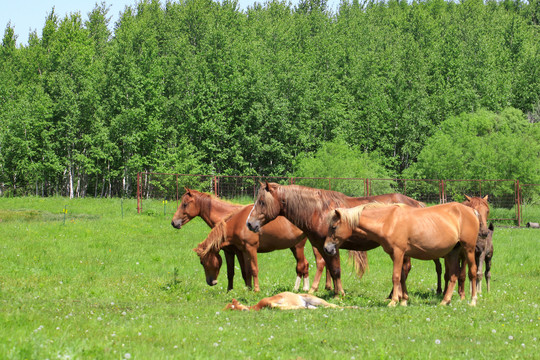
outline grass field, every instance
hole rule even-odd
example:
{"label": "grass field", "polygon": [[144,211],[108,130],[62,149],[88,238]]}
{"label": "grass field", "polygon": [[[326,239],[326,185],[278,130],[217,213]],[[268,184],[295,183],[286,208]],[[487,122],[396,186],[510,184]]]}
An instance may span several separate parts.
{"label": "grass field", "polygon": [[[202,221],[196,220],[177,231],[170,224],[174,205],[155,202],[144,216],[136,214],[136,201],[114,199],[0,198],[0,359],[207,359],[211,358],[266,359],[429,359],[538,359],[540,330],[540,259],[539,252],[540,230],[497,228],[494,235],[495,251],[492,274],[492,292],[481,294],[477,307],[471,307],[455,294],[451,306],[439,307],[440,298],[434,291],[436,281],[433,262],[414,261],[408,284],[411,298],[408,307],[387,308],[385,299],[391,287],[391,260],[380,248],[369,252],[370,269],[360,281],[356,278],[346,256],[342,256],[342,277],[347,296],[337,299],[322,289],[317,295],[339,305],[357,305],[358,309],[327,309],[292,311],[231,312],[221,310],[234,297],[247,304],[253,304],[263,297],[291,289],[295,281],[294,260],[289,250],[259,255],[261,292],[256,294],[246,289],[237,270],[234,290],[227,293],[224,267],[217,286],[207,287],[197,255],[192,250],[210,231]],[[313,256],[309,244],[305,250],[313,265]]]}

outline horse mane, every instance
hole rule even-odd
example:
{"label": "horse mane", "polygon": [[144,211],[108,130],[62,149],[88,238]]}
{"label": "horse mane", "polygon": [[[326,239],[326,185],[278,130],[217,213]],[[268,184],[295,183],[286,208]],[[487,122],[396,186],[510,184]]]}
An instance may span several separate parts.
{"label": "horse mane", "polygon": [[[342,208],[338,209],[341,215],[341,220],[346,223],[347,223],[349,227],[353,228],[357,227],[361,216],[364,209],[379,208],[384,208],[393,206],[404,207],[408,206],[408,205],[401,203],[390,204],[386,203],[374,202],[364,204],[351,208]],[[335,213],[330,214],[329,222],[331,222],[334,217]]]}
{"label": "horse mane", "polygon": [[489,204],[487,200],[481,197],[468,197],[470,198],[466,198],[466,199],[462,204],[470,207],[475,208],[478,206],[484,205],[485,206],[489,209]]}
{"label": "horse mane", "polygon": [[[306,226],[310,223],[314,213],[320,214],[331,208],[344,206],[348,197],[342,193],[330,190],[317,189],[296,185],[291,185],[285,186],[277,185],[277,192],[278,196],[284,205],[284,209],[292,221],[302,226]],[[270,213],[275,213],[279,211],[278,209],[271,209],[273,202],[266,201]],[[272,196],[267,191],[265,196]]]}
{"label": "horse mane", "polygon": [[212,202],[217,202],[221,203],[225,205],[234,207],[238,209],[243,208],[245,205],[236,204],[219,198],[215,195],[197,191],[198,190],[190,190],[192,193],[197,195],[197,201],[198,201],[201,213],[205,213],[209,214],[212,207]]}

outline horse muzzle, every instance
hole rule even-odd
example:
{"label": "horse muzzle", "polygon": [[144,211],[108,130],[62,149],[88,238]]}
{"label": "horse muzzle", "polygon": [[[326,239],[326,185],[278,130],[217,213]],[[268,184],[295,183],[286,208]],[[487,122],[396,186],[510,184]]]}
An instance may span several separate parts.
{"label": "horse muzzle", "polygon": [[176,220],[172,220],[171,223],[172,226],[177,229],[181,229],[182,225],[182,220],[180,219]]}
{"label": "horse muzzle", "polygon": [[324,246],[324,250],[326,254],[333,256],[336,255],[337,251],[335,244],[328,244]]}
{"label": "horse muzzle", "polygon": [[249,230],[256,233],[260,231],[260,226],[258,222],[253,222],[247,221],[246,224]]}
{"label": "horse muzzle", "polygon": [[213,279],[209,277],[208,278],[207,276],[206,281],[209,286],[214,286],[218,283],[217,279]]}

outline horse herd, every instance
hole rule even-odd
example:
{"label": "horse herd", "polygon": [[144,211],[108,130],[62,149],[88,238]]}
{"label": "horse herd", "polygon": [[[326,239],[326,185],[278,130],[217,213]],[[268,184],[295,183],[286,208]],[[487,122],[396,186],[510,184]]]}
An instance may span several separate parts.
{"label": "horse herd", "polygon": [[[486,224],[489,213],[488,197],[467,197],[464,203],[450,203],[428,207],[423,203],[398,193],[364,197],[349,197],[339,192],[294,185],[281,185],[274,183],[261,183],[255,203],[250,205],[240,205],[221,200],[215,196],[187,188],[172,221],[172,226],[179,229],[195,217],[200,216],[211,229],[208,237],[194,249],[204,268],[207,285],[216,285],[222,261],[219,251],[223,250],[227,266],[228,290],[233,289],[234,257],[238,258],[242,276],[247,287],[259,291],[257,254],[289,248],[295,257],[297,278],[293,291],[303,290],[312,293],[318,289],[325,266],[327,270],[326,289],[331,289],[332,279],[335,295],[344,294],[341,278],[339,249],[348,249],[360,277],[367,266],[366,251],[381,246],[393,261],[391,300],[389,306],[406,305],[408,299],[406,280],[411,267],[411,258],[435,261],[437,276],[437,294],[443,293],[441,257],[445,259],[445,286],[442,304],[449,304],[457,281],[460,298],[465,299],[465,281],[467,270],[471,286],[471,305],[475,305],[482,276],[482,267],[485,262],[486,285],[489,292],[492,249],[493,224]],[[285,308],[311,307],[315,303],[326,307],[326,303],[302,294],[284,293],[263,300],[252,308],[256,309],[267,306]],[[316,272],[311,288],[309,284],[309,264],[303,251],[307,240],[311,242],[316,262]],[[237,309],[249,309],[234,301],[228,308]]]}

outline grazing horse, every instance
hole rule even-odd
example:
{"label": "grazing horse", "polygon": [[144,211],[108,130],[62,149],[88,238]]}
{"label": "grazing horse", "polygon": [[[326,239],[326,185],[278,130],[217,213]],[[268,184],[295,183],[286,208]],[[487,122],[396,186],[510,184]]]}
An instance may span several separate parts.
{"label": "grazing horse", "polygon": [[[208,236],[195,250],[201,259],[201,263],[205,269],[206,280],[209,285],[216,285],[221,263],[218,252],[225,246],[234,246],[243,255],[244,265],[248,275],[246,285],[251,288],[252,278],[254,291],[259,291],[258,266],[257,253],[262,253],[291,248],[296,256],[295,250],[305,248],[306,238],[303,232],[282,216],[262,227],[260,234],[255,234],[246,228],[245,223],[253,205],[247,205],[238,211],[229,215],[221,222],[213,228]],[[300,274],[303,269],[309,267],[302,251],[302,257],[297,259],[297,274]],[[307,275],[304,279],[304,291],[309,290],[309,278]],[[300,279],[298,276],[295,288],[296,291],[300,284]]]}
{"label": "grazing horse", "polygon": [[[324,242],[328,233],[328,227],[326,222],[328,213],[332,210],[339,207],[352,207],[375,201],[387,203],[405,203],[414,207],[424,207],[424,204],[399,193],[364,197],[350,197],[336,191],[317,189],[295,185],[282,185],[267,182],[261,184],[255,204],[247,221],[248,228],[255,232],[260,231],[261,227],[280,215],[285,217],[304,232],[308,237],[313,247],[317,248],[323,256],[334,283],[334,290],[336,294],[344,294],[341,279],[340,261],[339,254],[331,255],[324,253]],[[357,272],[362,273],[367,265],[367,258],[365,252],[380,245],[376,242],[357,235],[355,241],[345,241],[342,248],[355,251],[355,264],[357,268]],[[404,279],[410,269],[410,261],[404,261]],[[313,282],[310,292],[315,291],[319,286],[317,277]]]}
{"label": "grazing horse", "polygon": [[[245,208],[245,205],[233,204],[219,199],[208,194],[185,188],[186,192],[181,199],[181,203],[174,215],[171,223],[173,227],[179,229],[196,216],[200,216],[210,228],[214,228],[217,224],[228,216]],[[292,245],[289,246],[297,262],[297,277],[294,290],[298,290],[302,279],[304,283],[303,287],[306,292],[309,288],[309,264],[305,257],[304,253],[305,241],[296,241],[300,233],[297,228],[294,235],[284,234],[285,238],[281,240],[281,228],[274,226],[267,228],[261,237],[260,241],[265,244],[276,239],[279,242],[284,241]],[[234,253],[238,257],[243,278],[246,284],[251,288],[251,278],[250,271],[245,266],[248,260],[243,257],[244,253],[235,246],[223,246],[227,266],[228,282],[228,290],[233,290],[234,268]],[[324,261],[322,257],[318,252],[314,250],[317,266],[317,270],[322,272],[324,268]],[[252,234],[248,234],[251,240],[251,244],[255,242]],[[284,224],[285,228],[290,229],[293,224]],[[221,257],[218,258],[221,266]],[[278,225],[283,223],[279,221]]]}
{"label": "grazing horse", "polygon": [[311,309],[315,309],[319,307],[334,308],[343,308],[337,305],[329,303],[322,299],[310,294],[300,294],[289,292],[283,292],[271,297],[264,298],[255,305],[249,307],[241,304],[234,298],[230,304],[227,304],[224,310],[231,310],[246,311],[253,310],[258,311],[264,308],[277,308],[281,310]]}
{"label": "grazing horse", "polygon": [[330,255],[336,254],[338,249],[346,240],[355,241],[354,235],[360,235],[381,245],[393,260],[393,295],[389,306],[395,306],[399,300],[405,306],[407,299],[404,295],[404,284],[401,280],[401,275],[404,257],[407,256],[423,260],[431,260],[444,257],[450,273],[448,288],[441,303],[443,305],[450,303],[456,281],[465,268],[460,269],[459,258],[464,251],[469,268],[469,277],[472,284],[471,305],[476,305],[476,276],[475,249],[479,226],[478,218],[471,208],[458,203],[449,203],[426,208],[414,208],[402,204],[392,205],[375,203],[363,205],[348,209],[335,209],[327,221],[328,235],[325,242],[324,249]]}

